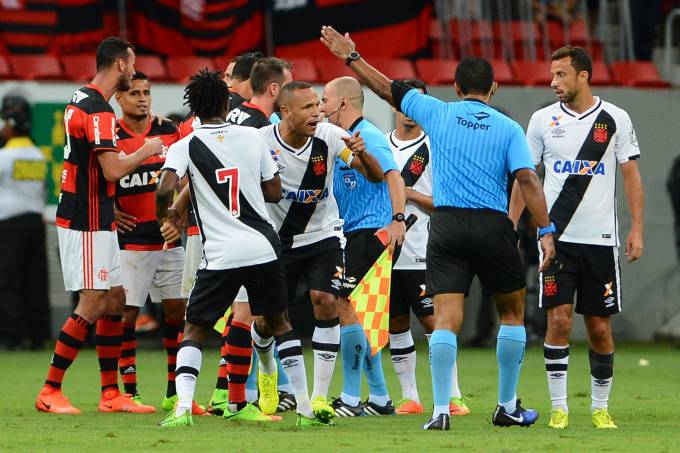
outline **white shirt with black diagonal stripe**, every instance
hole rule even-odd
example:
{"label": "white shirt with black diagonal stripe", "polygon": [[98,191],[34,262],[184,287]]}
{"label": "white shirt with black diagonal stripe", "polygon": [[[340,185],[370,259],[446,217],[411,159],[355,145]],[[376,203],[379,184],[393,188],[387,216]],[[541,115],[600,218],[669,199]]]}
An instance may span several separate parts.
{"label": "white shirt with black diagonal stripe", "polygon": [[592,108],[579,114],[570,110],[562,102],[557,102],[534,113],[528,126],[527,139],[535,164],[543,163],[546,171],[544,190],[551,220],[557,225],[560,241],[597,245],[618,246],[618,223],[616,211],[616,177],[617,165],[636,159],[640,154],[638,142],[630,117],[624,110],[596,97]]}

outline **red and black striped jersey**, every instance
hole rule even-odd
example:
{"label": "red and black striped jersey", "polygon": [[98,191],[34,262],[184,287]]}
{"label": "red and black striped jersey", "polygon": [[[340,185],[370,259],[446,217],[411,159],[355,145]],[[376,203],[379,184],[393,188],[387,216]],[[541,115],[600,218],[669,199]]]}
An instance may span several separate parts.
{"label": "red and black striped jersey", "polygon": [[113,110],[98,87],[91,84],[76,91],[66,109],[64,115],[64,126],[66,138],[66,144],[64,148],[64,168],[62,174],[62,183],[56,216],[56,224],[61,227],[83,231],[110,231],[115,229],[114,208],[115,183],[106,181],[98,158],[100,152],[117,152],[115,132],[116,118]]}
{"label": "red and black striped jersey", "polygon": [[[165,161],[165,155],[149,157],[132,173],[118,181],[116,188],[116,206],[123,212],[136,217],[136,227],[131,231],[118,234],[120,249],[127,250],[145,251],[154,250],[162,250],[164,242],[156,216],[156,207],[155,194],[160,171]],[[149,122],[147,130],[141,134],[135,133],[126,126],[123,120],[119,118],[116,131],[118,148],[126,154],[131,154],[137,151],[144,143],[146,138],[160,137],[166,147],[179,140],[179,131],[171,122],[164,122],[159,125],[155,119]],[[182,243],[178,242],[175,246]]]}

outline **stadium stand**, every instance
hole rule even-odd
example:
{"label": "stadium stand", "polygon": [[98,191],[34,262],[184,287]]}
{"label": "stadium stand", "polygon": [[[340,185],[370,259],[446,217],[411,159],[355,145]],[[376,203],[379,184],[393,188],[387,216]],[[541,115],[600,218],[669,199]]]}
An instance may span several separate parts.
{"label": "stadium stand", "polygon": [[82,54],[80,55],[66,55],[61,58],[61,62],[64,69],[64,75],[69,79],[75,81],[90,81],[96,72],[96,62],[94,54]]}
{"label": "stadium stand", "polygon": [[550,62],[546,61],[514,61],[511,65],[517,80],[522,82],[524,85],[535,86],[545,86],[549,85],[551,81],[550,68]]}
{"label": "stadium stand", "polygon": [[18,78],[26,80],[58,80],[64,77],[59,60],[55,56],[49,55],[12,55],[9,59],[14,75]]}
{"label": "stadium stand", "polygon": [[170,80],[166,67],[163,61],[160,57],[153,55],[137,55],[136,57],[135,68],[143,72],[148,76],[150,80],[159,81],[166,81]]}
{"label": "stadium stand", "polygon": [[207,68],[212,70],[215,69],[213,61],[209,58],[205,57],[187,56],[171,56],[166,59],[169,77],[175,81],[181,83],[186,83],[190,76],[202,69]]}
{"label": "stadium stand", "polygon": [[312,83],[319,82],[319,76],[312,60],[307,58],[299,57],[293,57],[287,58],[283,58],[294,66],[292,72],[294,80],[303,80]]}
{"label": "stadium stand", "polygon": [[625,86],[632,87],[663,88],[670,87],[668,82],[662,80],[656,67],[652,62],[647,62],[637,61],[633,62],[625,61],[613,62],[611,66],[614,80]]}

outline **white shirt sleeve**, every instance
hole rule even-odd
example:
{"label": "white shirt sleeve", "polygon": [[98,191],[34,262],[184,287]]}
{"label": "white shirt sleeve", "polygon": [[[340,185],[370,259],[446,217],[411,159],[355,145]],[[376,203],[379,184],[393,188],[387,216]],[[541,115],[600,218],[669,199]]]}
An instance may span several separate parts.
{"label": "white shirt sleeve", "polygon": [[543,133],[541,129],[541,123],[539,112],[535,112],[531,118],[527,128],[526,139],[529,146],[529,149],[532,161],[536,165],[540,164],[542,160],[544,150]]}
{"label": "white shirt sleeve", "polygon": [[180,179],[186,174],[189,165],[188,142],[185,138],[179,141],[170,146],[166,158],[165,163],[162,169],[175,171]]}
{"label": "white shirt sleeve", "polygon": [[338,157],[342,160],[349,166],[352,162],[353,156],[352,152],[347,147],[342,139],[344,137],[348,137],[350,134],[339,127],[329,123],[321,123],[316,127],[324,127],[320,136],[328,145],[332,156],[334,157]]}
{"label": "white shirt sleeve", "polygon": [[639,157],[640,151],[636,134],[631,120],[627,112],[621,110],[616,121],[617,127],[617,131],[615,135],[615,146],[614,150],[618,163],[624,163]]}
{"label": "white shirt sleeve", "polygon": [[255,146],[260,149],[260,163],[261,181],[268,181],[274,178],[278,172],[278,167],[274,161],[273,157],[265,139],[262,134],[257,134],[257,137]]}

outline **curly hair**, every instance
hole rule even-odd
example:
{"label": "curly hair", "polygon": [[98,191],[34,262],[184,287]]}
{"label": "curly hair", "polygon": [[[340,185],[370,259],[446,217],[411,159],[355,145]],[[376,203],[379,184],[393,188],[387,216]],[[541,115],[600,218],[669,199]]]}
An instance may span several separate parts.
{"label": "curly hair", "polygon": [[185,106],[186,104],[192,112],[201,119],[204,119],[221,116],[228,109],[229,91],[227,84],[223,81],[221,73],[207,69],[203,69],[191,77],[189,82],[185,88],[185,92],[183,97]]}

